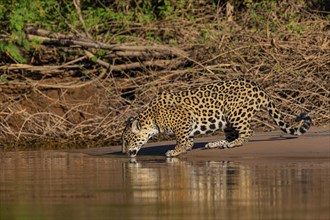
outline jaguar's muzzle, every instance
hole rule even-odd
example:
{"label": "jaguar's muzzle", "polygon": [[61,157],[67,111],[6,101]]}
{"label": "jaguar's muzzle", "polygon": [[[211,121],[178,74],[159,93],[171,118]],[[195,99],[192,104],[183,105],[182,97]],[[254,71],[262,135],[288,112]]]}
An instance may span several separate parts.
{"label": "jaguar's muzzle", "polygon": [[138,150],[134,150],[136,149],[132,150],[129,150],[128,153],[128,157],[129,155],[132,159],[132,157],[136,157],[136,156],[138,152]]}

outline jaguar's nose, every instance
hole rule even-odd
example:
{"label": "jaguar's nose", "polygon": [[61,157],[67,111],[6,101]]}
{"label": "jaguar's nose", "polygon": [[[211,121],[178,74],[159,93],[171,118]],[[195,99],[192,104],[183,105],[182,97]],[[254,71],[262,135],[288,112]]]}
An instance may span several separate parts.
{"label": "jaguar's nose", "polygon": [[129,150],[128,153],[129,156],[132,157],[136,157],[138,151],[136,150]]}

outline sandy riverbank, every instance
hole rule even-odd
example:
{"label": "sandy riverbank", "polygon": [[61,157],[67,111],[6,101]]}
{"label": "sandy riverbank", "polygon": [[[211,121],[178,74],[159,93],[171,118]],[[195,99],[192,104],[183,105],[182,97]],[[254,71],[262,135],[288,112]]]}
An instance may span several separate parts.
{"label": "sandy riverbank", "polygon": [[[189,152],[180,156],[181,159],[194,160],[229,160],[233,161],[246,160],[286,160],[297,159],[301,160],[322,159],[330,160],[330,129],[326,127],[319,128],[312,128],[307,134],[298,137],[287,135],[280,131],[268,132],[256,132],[254,136],[246,143],[241,147],[230,149],[210,149],[204,150],[204,145],[209,142],[219,140],[224,137],[218,136],[208,136],[195,139],[194,148]],[[140,151],[136,159],[147,157],[145,156],[155,157],[164,156],[165,152],[170,149],[173,149],[175,145],[175,140],[169,141],[148,143]],[[121,146],[109,146],[111,147],[94,148],[78,150],[74,150],[71,152],[79,152],[92,155],[105,156],[121,156],[125,157],[125,155],[121,154]]]}

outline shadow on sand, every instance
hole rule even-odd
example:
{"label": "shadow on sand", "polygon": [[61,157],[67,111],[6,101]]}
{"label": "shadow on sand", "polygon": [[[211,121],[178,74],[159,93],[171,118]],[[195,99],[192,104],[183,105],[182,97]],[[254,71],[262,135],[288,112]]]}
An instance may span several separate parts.
{"label": "shadow on sand", "polygon": [[[145,147],[140,149],[139,154],[140,155],[146,155],[150,156],[154,155],[161,156],[165,155],[166,152],[175,148],[175,144],[171,144],[169,145],[155,146]],[[276,141],[280,141],[298,138],[296,137],[286,137],[281,136],[277,137],[271,137],[267,139],[253,140],[249,140],[249,142],[263,142]],[[204,147],[208,142],[198,142],[194,143],[193,149],[203,149]],[[116,152],[109,153],[109,155],[120,155],[124,154],[120,151],[116,151]]]}

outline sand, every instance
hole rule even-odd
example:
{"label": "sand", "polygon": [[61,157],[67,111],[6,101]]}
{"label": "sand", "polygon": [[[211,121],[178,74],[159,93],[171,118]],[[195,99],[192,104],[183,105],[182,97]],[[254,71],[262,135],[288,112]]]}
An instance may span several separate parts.
{"label": "sand", "polygon": [[[190,160],[235,161],[247,160],[251,161],[258,160],[314,160],[330,160],[330,127],[313,127],[306,134],[299,136],[291,136],[280,131],[268,132],[257,132],[243,146],[230,149],[204,149],[204,145],[209,142],[214,141],[221,140],[223,136],[205,136],[200,138],[196,138],[194,142],[194,146],[192,150],[179,156],[180,159]],[[158,158],[163,157],[166,151],[174,148],[175,144],[175,140],[169,141],[147,143],[140,151],[136,159],[150,157]],[[71,151],[73,152],[77,152],[100,156],[114,156],[125,157],[127,156],[121,153],[121,146],[111,146],[107,147],[95,148],[76,150]]]}

